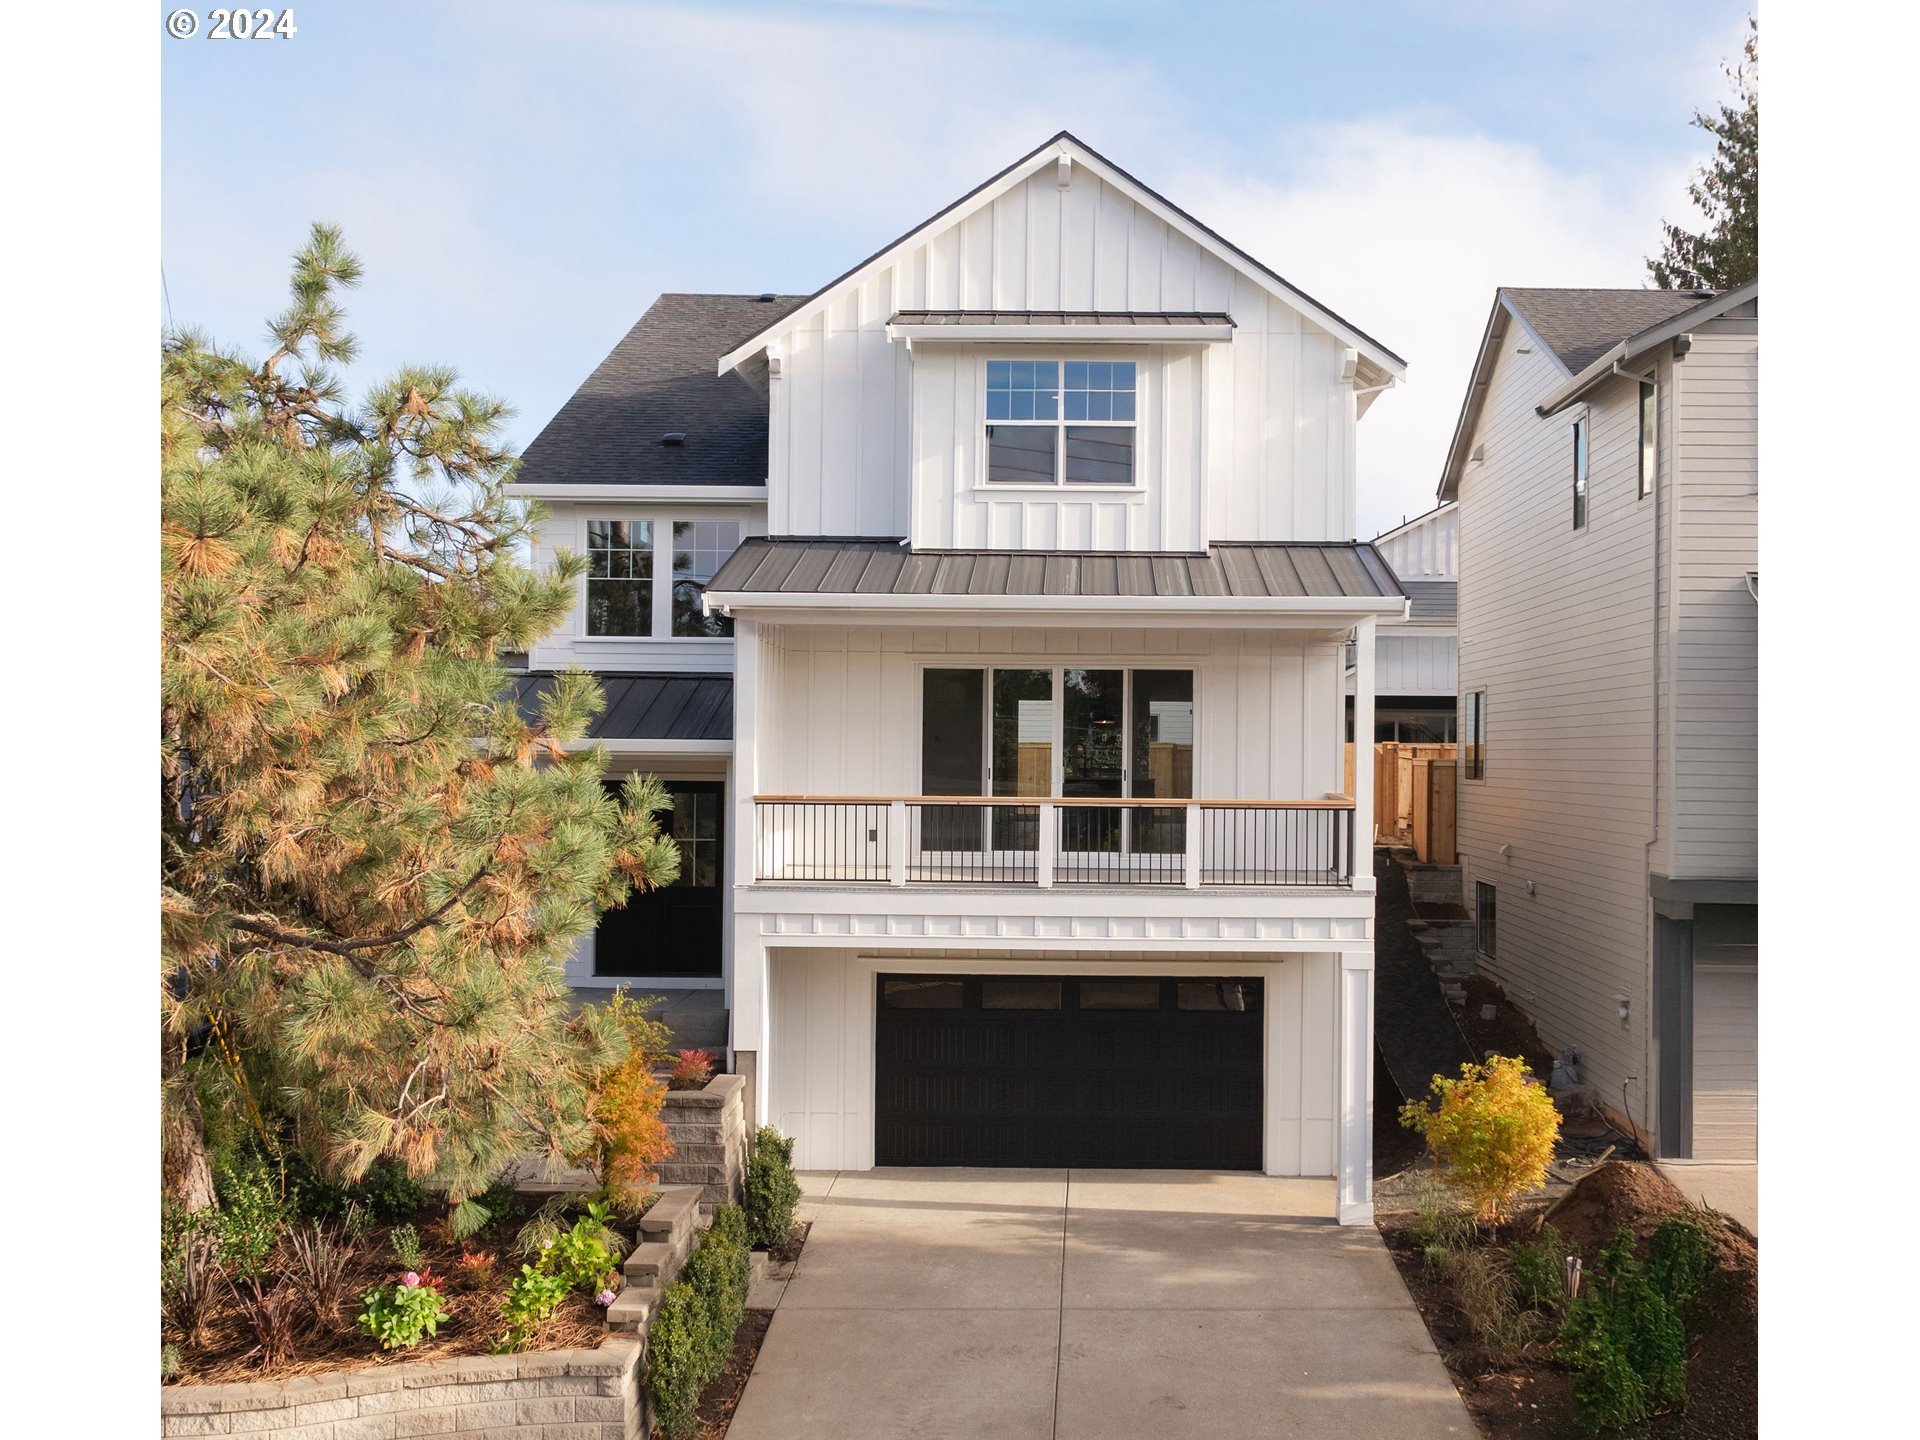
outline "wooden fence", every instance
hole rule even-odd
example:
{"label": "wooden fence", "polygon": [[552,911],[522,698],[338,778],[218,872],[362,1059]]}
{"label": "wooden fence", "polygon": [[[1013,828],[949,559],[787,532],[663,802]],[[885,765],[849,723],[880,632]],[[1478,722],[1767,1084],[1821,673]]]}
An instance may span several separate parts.
{"label": "wooden fence", "polygon": [[1380,742],[1375,745],[1375,831],[1379,841],[1411,845],[1421,862],[1452,865],[1456,859],[1455,831],[1456,811],[1457,745]]}

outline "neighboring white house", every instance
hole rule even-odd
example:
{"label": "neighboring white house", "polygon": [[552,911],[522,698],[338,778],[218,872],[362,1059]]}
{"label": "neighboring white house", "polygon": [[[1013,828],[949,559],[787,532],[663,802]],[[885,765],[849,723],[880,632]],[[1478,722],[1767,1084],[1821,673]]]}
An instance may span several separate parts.
{"label": "neighboring white house", "polygon": [[[1411,599],[1409,621],[1380,634],[1377,642],[1374,740],[1442,744],[1456,739],[1458,539],[1458,506],[1447,502],[1374,538],[1373,542]],[[1347,687],[1350,696],[1356,683],[1350,660]],[[1349,737],[1353,736],[1349,700]]]}
{"label": "neighboring white house", "polygon": [[1757,1153],[1757,438],[1758,282],[1724,294],[1647,291],[1502,289],[1497,295],[1440,485],[1440,499],[1458,502],[1461,768],[1457,825],[1466,901],[1476,915],[1481,963],[1534,1018],[1549,1047],[1577,1052],[1580,1073],[1662,1159],[1755,1160]]}
{"label": "neighboring white house", "polygon": [[[1064,132],[808,298],[664,296],[531,447],[518,488],[553,507],[540,540],[594,556],[576,620],[529,658],[534,673],[579,663],[622,691],[598,727],[623,762],[720,795],[717,820],[676,817],[717,844],[716,974],[728,985],[734,1065],[752,1078],[756,1114],[795,1137],[801,1168],[953,1164],[1217,1167],[1336,1177],[1340,1219],[1369,1219],[1374,879],[1353,816],[1372,814],[1370,751],[1343,795],[1343,649],[1358,643],[1356,714],[1372,729],[1374,626],[1404,618],[1408,601],[1376,549],[1354,540],[1356,421],[1405,370],[1396,355]],[[669,979],[661,933],[611,917],[574,975]]]}

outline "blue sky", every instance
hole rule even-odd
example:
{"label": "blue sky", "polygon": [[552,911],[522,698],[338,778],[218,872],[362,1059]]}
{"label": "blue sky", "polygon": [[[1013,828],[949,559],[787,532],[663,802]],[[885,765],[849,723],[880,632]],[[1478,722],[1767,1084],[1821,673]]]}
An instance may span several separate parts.
{"label": "blue sky", "polygon": [[1382,396],[1361,426],[1360,531],[1367,536],[1427,507],[1494,285],[1639,285],[1662,218],[1689,219],[1684,183],[1710,145],[1686,120],[1727,93],[1719,64],[1739,52],[1745,3],[1376,0],[1376,4],[882,3],[340,3],[296,7],[299,34],[274,42],[163,41],[163,272],[174,321],[257,346],[264,317],[283,302],[286,260],[313,218],[340,222],[369,272],[350,302],[363,380],[406,360],[444,362],[517,407],[512,438],[523,446],[660,291],[809,291],[1064,127],[1410,359],[1408,387]]}

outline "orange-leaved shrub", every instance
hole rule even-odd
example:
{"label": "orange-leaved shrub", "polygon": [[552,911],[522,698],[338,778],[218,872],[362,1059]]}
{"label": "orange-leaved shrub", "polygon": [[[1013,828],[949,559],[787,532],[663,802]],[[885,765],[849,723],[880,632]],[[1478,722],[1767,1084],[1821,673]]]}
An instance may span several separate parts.
{"label": "orange-leaved shrub", "polygon": [[671,1037],[669,1028],[648,1013],[657,1000],[633,1000],[622,987],[602,1008],[628,1039],[628,1056],[599,1078],[593,1109],[597,1143],[594,1167],[607,1200],[622,1209],[633,1209],[655,1178],[654,1167],[673,1154],[673,1144],[662,1115],[668,1086],[654,1074]]}
{"label": "orange-leaved shrub", "polygon": [[1462,1064],[1459,1080],[1433,1076],[1432,1089],[1437,1105],[1409,1100],[1399,1113],[1402,1125],[1420,1132],[1439,1163],[1442,1179],[1466,1198],[1481,1221],[1500,1221],[1512,1199],[1543,1184],[1560,1127],[1560,1116],[1545,1088],[1530,1079],[1530,1069],[1522,1058],[1490,1055],[1485,1065]]}

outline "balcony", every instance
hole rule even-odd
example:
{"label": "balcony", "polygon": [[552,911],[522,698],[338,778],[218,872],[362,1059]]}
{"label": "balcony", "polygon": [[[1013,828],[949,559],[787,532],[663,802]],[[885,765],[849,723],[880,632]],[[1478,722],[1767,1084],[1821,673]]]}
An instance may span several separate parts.
{"label": "balcony", "polygon": [[1274,801],[1184,799],[1176,802],[1061,797],[773,796],[755,797],[754,876],[756,884],[908,888],[976,885],[1049,889],[1082,886],[1200,890],[1215,887],[1245,889],[1352,888],[1356,816],[1352,797]]}

